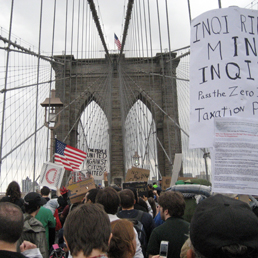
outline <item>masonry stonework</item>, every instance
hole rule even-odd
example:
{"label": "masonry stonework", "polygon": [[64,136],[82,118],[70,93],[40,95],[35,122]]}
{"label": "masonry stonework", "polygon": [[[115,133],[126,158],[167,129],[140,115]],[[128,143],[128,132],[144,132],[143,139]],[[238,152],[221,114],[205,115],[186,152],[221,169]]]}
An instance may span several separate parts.
{"label": "masonry stonework", "polygon": [[[52,65],[55,72],[56,88],[56,97],[60,98],[64,105],[64,110],[61,116],[61,126],[54,131],[58,139],[66,139],[66,143],[72,146],[76,146],[77,140],[77,130],[79,119],[83,111],[91,101],[95,101],[102,109],[106,115],[109,125],[110,151],[110,178],[112,183],[117,178],[124,178],[126,173],[124,163],[122,124],[121,111],[121,102],[119,90],[120,85],[119,68],[120,63],[133,80],[137,81],[143,91],[147,93],[149,97],[171,117],[178,123],[178,110],[176,84],[176,80],[171,80],[171,77],[176,77],[176,68],[179,61],[171,63],[171,55],[166,54],[158,55],[152,59],[148,58],[142,59],[138,58],[139,62],[134,58],[123,58],[117,65],[118,55],[111,55],[111,64],[107,58],[99,59],[89,59],[77,60],[72,56],[55,56],[55,61]],[[133,102],[130,107],[140,98],[149,108],[154,118],[156,125],[156,134],[160,141],[164,147],[166,154],[158,142],[157,145],[157,151],[159,171],[163,176],[171,175],[173,161],[175,153],[181,153],[181,138],[179,128],[172,123],[163,112],[152,103],[135,85],[131,84]],[[109,88],[100,87],[104,79],[109,79]],[[107,101],[111,102],[108,106],[111,110],[107,110]],[[131,107],[124,111],[128,113]],[[167,155],[169,156],[170,160],[168,160]]]}

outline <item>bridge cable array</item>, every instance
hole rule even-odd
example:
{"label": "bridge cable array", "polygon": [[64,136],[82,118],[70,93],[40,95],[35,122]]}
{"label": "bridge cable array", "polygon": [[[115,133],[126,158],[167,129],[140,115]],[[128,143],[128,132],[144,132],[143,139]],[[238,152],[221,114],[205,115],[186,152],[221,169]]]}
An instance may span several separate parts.
{"label": "bridge cable array", "polygon": [[[19,22],[17,12],[19,5],[13,0],[10,4],[10,21],[8,29],[0,28],[0,50],[1,56],[0,75],[1,108],[0,177],[0,192],[13,178],[19,182],[27,177],[33,181],[39,176],[43,163],[52,159],[51,154],[51,130],[44,126],[44,111],[40,104],[47,98],[51,98],[51,89],[58,89],[57,96],[64,100],[64,105],[57,115],[68,120],[67,125],[58,129],[63,142],[76,142],[76,147],[85,151],[91,148],[111,150],[110,141],[113,101],[112,94],[112,81],[118,76],[120,84],[119,91],[122,125],[125,172],[133,165],[132,157],[137,150],[141,160],[140,167],[150,169],[152,177],[161,177],[158,161],[158,145],[166,157],[168,171],[172,171],[173,155],[177,151],[175,146],[182,146],[184,172],[194,175],[204,169],[203,158],[203,150],[188,150],[189,114],[189,45],[172,50],[174,38],[170,39],[175,25],[169,20],[175,11],[168,1],[148,1],[129,0],[122,18],[123,29],[121,50],[117,56],[117,69],[114,71],[114,62],[104,29],[104,23],[99,21],[101,6],[93,0],[54,1],[47,9],[43,0],[38,4],[34,3],[38,19],[30,23],[37,37],[36,47],[21,38],[13,33],[13,27]],[[164,93],[161,106],[154,99],[157,90]],[[158,134],[162,127],[165,132],[167,148]],[[164,117],[163,122],[155,119],[162,113]],[[161,70],[157,70],[157,64],[161,64]],[[95,66],[96,61],[100,62],[100,66]],[[190,13],[190,4],[187,9]],[[45,26],[51,22],[51,26]],[[66,117],[69,112],[70,117]]]}

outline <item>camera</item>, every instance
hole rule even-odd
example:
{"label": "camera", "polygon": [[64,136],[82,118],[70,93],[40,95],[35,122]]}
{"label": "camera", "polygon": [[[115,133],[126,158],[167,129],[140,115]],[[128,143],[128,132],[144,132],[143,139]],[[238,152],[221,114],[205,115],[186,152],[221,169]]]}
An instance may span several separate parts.
{"label": "camera", "polygon": [[169,242],[167,241],[161,241],[159,254],[161,258],[162,257],[166,257],[167,258],[168,252],[168,246]]}

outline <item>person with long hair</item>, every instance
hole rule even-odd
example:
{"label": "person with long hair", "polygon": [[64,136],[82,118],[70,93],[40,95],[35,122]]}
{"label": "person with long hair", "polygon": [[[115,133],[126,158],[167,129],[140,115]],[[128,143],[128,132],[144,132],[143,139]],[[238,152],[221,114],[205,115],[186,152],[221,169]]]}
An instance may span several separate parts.
{"label": "person with long hair", "polygon": [[132,222],[126,219],[119,219],[112,222],[111,223],[112,238],[111,239],[108,252],[108,257],[111,258],[131,258],[134,256],[136,249],[136,235],[135,235]]}
{"label": "person with long hair", "polygon": [[3,202],[10,202],[18,206],[22,209],[23,213],[25,212],[24,205],[24,201],[21,197],[21,193],[19,184],[15,181],[12,181],[8,186],[6,192],[6,196],[3,197],[0,201]]}

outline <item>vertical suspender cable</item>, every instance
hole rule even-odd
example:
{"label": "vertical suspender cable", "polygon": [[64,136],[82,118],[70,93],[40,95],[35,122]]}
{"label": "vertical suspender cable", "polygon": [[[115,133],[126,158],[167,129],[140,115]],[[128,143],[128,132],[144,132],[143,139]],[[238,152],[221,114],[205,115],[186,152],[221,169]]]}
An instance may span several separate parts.
{"label": "vertical suspender cable", "polygon": [[[63,93],[63,99],[65,99],[66,91],[66,64],[67,60],[66,62],[67,57],[66,59],[67,47],[67,29],[68,13],[68,0],[66,0],[66,5],[65,22],[65,37],[64,42],[65,40],[64,44],[65,42],[64,49],[64,58],[63,79],[62,83],[63,85],[63,90],[62,95]],[[60,129],[61,133],[63,129],[63,128],[62,126]]]}
{"label": "vertical suspender cable", "polygon": [[142,27],[142,23],[141,8],[141,4],[139,0],[138,4],[139,2],[139,12],[140,18],[139,16],[140,22],[140,26],[141,34],[142,48],[142,55],[144,58],[144,51],[143,40]]}
{"label": "vertical suspender cable", "polygon": [[[171,48],[170,35],[169,22],[168,9],[167,0],[165,0],[166,8],[166,12],[167,28],[168,39],[169,51],[169,60],[171,60],[172,59],[171,54]],[[174,79],[172,77],[172,62],[169,62],[170,68],[171,81],[172,89],[172,95],[173,99],[172,103],[173,107],[173,110],[175,110],[175,106],[174,99],[175,101],[174,95],[174,91],[177,90],[175,86],[173,90],[173,81]],[[171,141],[169,133],[169,127],[167,123],[168,130],[168,134],[169,150],[170,160],[172,160],[171,153]],[[171,175],[172,173],[172,163],[171,165]]]}
{"label": "vertical suspender cable", "polygon": [[[160,24],[159,7],[158,0],[156,0],[157,6],[158,23],[159,27],[159,35],[160,41],[161,57],[161,65],[162,63],[161,69],[162,67],[163,83],[165,78],[164,74],[165,75],[164,73],[165,71],[163,55],[162,48],[161,31]],[[171,162],[171,147],[169,135],[169,126],[167,122],[168,144],[169,142],[169,157],[170,165],[172,165]],[[165,102],[166,112],[167,110],[167,103],[166,99],[167,95],[166,92],[167,88],[165,87],[164,86],[165,94]],[[172,173],[172,168],[171,171]]]}
{"label": "vertical suspender cable", "polygon": [[[78,66],[79,50],[79,43],[80,27],[80,10],[81,12],[80,4],[81,0],[79,0],[78,3],[78,23],[77,27],[78,25],[77,32],[77,42],[76,57],[77,55],[76,60],[76,68],[77,66],[76,70],[75,85],[75,93],[77,97],[77,93],[78,89],[77,90],[78,84]],[[76,144],[77,145],[73,147],[79,148],[78,147],[78,140],[77,133],[75,133],[74,136],[74,141]],[[77,127],[76,130],[78,130],[78,127],[79,123],[77,123]],[[75,105],[77,105],[76,103]],[[74,115],[76,115],[75,113]],[[71,95],[71,92],[70,93]]]}
{"label": "vertical suspender cable", "polygon": [[189,16],[189,20],[190,24],[192,19],[191,18],[191,11],[190,4],[190,0],[186,0],[188,1],[188,8]]}
{"label": "vertical suspender cable", "polygon": [[36,96],[36,102],[35,119],[35,128],[34,145],[34,156],[33,173],[33,193],[35,190],[35,181],[36,163],[36,159],[37,149],[36,151],[37,145],[37,122],[38,116],[37,118],[38,104],[38,100],[39,82],[39,74],[40,60],[41,42],[41,35],[42,19],[43,1],[44,0],[41,0],[40,15],[39,35],[38,50],[38,55],[37,72],[37,79]]}
{"label": "vertical suspender cable", "polygon": [[[5,78],[5,82],[4,89],[6,90],[7,88],[8,69],[9,65],[9,56],[10,50],[11,34],[12,26],[13,10],[13,6],[14,0],[12,0],[11,9],[10,21],[9,30],[8,42],[7,55],[6,63]],[[2,119],[1,134],[0,151],[0,159],[2,159],[3,140],[4,130],[5,111],[6,101],[6,92],[5,90],[4,93],[3,102]],[[2,160],[0,163],[0,177],[1,175],[1,170]]]}
{"label": "vertical suspender cable", "polygon": [[[149,26],[150,43],[151,59],[151,76],[152,80],[151,87],[151,91],[154,91],[154,72],[153,55],[152,39],[151,26],[150,11],[150,7],[149,0],[148,1],[148,8]],[[156,158],[157,155],[154,151],[155,161],[155,169],[156,175],[159,174],[160,174]],[[154,134],[153,132],[153,141],[155,144],[156,147],[157,145],[157,134],[156,132],[157,128],[153,128],[154,129],[156,129],[152,131],[156,133]],[[152,106],[152,114],[154,114],[155,110]],[[152,116],[152,119],[154,119],[154,116]],[[154,124],[153,122],[153,127],[154,127],[155,122]],[[158,174],[157,172],[156,170],[158,170]],[[156,138],[155,136],[156,134]]]}
{"label": "vertical suspender cable", "polygon": [[[69,82],[69,113],[68,122],[69,120],[69,130],[70,130],[72,126],[71,123],[70,119],[71,111],[71,104],[70,106],[71,100],[72,84],[72,69],[73,57],[72,59],[73,51],[73,37],[74,21],[74,0],[73,0],[72,15],[71,33],[71,54],[70,52],[71,57],[70,61],[71,65],[70,71]],[[70,142],[68,143],[72,144],[72,140],[70,135],[69,134],[69,138]]]}
{"label": "vertical suspender cable", "polygon": [[[53,57],[54,45],[55,28],[55,24],[56,8],[56,0],[54,2],[54,8],[53,25],[52,40],[52,44],[51,57]],[[52,70],[53,70],[51,66],[50,68],[50,76],[49,93],[49,103],[50,101],[51,95],[52,79]],[[46,160],[48,160],[48,154],[49,138],[49,130],[50,130],[50,133],[53,134],[52,130],[49,129],[48,128],[47,133],[47,145],[46,156]],[[52,143],[51,141],[50,146],[50,148],[53,148]],[[50,157],[50,162],[52,158],[53,157]],[[50,113],[50,105],[49,107],[49,111]],[[48,115],[49,118],[49,113]],[[51,151],[50,152],[51,154]]]}

